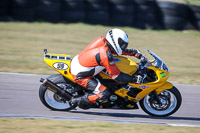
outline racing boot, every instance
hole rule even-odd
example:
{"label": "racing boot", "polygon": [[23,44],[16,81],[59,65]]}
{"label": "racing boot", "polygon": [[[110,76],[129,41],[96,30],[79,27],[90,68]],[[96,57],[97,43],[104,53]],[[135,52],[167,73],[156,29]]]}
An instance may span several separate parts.
{"label": "racing boot", "polygon": [[78,106],[83,109],[88,109],[92,107],[93,105],[93,103],[88,100],[88,94],[87,94],[85,95],[84,95],[80,97],[73,97],[71,101],[71,104],[77,106]]}
{"label": "racing boot", "polygon": [[108,97],[109,97],[111,93],[110,93],[109,89],[108,89],[104,90],[104,91],[97,94],[89,94],[88,98],[90,102],[91,101],[93,103],[102,104],[100,103],[107,102],[108,101]]}

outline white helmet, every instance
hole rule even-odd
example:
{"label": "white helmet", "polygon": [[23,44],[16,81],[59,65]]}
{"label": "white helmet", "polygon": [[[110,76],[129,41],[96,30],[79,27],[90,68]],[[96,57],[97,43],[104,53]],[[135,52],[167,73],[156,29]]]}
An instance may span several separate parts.
{"label": "white helmet", "polygon": [[127,48],[128,44],[128,35],[123,31],[119,29],[115,29],[117,28],[113,29],[112,29],[109,31],[108,32],[106,36],[106,39],[110,45],[111,45],[114,50],[114,51],[117,55],[121,55],[123,51]]}

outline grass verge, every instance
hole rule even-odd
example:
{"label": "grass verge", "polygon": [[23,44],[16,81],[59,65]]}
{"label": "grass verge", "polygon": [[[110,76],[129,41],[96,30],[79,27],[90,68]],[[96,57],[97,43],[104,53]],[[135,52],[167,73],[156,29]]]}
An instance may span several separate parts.
{"label": "grass verge", "polygon": [[[105,36],[108,30],[115,27],[108,26],[94,25],[90,25],[81,23],[69,24],[61,24],[39,23],[18,23],[13,22],[9,23],[0,23],[0,71],[7,72],[29,73],[48,74],[52,74],[57,73],[43,62],[43,49],[47,48],[49,52],[56,53],[64,54],[68,54],[72,56],[72,57],[82,50],[92,41],[101,35]],[[181,83],[191,83],[200,84],[200,68],[199,70],[200,62],[200,33],[196,31],[186,31],[182,32],[169,30],[167,31],[140,30],[129,27],[117,27],[124,30],[128,33],[129,37],[129,48],[141,49],[144,54],[144,49],[148,49],[152,50],[163,59],[170,69],[171,73],[171,76],[169,80]],[[134,59],[137,63],[139,61]]]}
{"label": "grass verge", "polygon": [[108,133],[122,133],[120,132],[127,133],[133,132],[140,133],[146,133],[148,130],[148,133],[170,133],[168,132],[177,133],[189,133],[187,132],[195,133],[199,133],[200,131],[200,127],[179,127],[164,125],[157,125],[137,124],[124,124],[120,123],[104,122],[100,122],[94,121],[90,122],[74,121],[61,121],[57,120],[39,119],[33,119],[13,118],[0,118],[0,133],[89,133],[87,132],[94,133],[103,133],[101,132]]}

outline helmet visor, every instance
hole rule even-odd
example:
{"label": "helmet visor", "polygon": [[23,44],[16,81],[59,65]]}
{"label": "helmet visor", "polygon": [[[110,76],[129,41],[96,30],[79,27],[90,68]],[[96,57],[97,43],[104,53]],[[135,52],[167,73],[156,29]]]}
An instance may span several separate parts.
{"label": "helmet visor", "polygon": [[125,51],[126,48],[127,50],[128,45],[129,44],[120,38],[118,40],[119,45],[123,52]]}

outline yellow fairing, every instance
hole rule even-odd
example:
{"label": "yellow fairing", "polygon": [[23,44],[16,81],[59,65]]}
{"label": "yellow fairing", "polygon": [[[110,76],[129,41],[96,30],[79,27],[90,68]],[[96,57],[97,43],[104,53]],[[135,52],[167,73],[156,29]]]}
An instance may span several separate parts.
{"label": "yellow fairing", "polygon": [[[115,56],[115,59],[119,60],[116,62],[115,63],[121,72],[128,73],[126,74],[133,75],[137,70],[137,64],[129,59],[125,57],[119,56]],[[111,77],[101,72],[101,73],[98,74],[104,79],[112,79]]]}
{"label": "yellow fairing", "polygon": [[44,60],[48,65],[61,74],[70,80],[74,82],[76,82],[73,79],[71,74],[70,73],[70,69],[71,59],[70,55],[57,54],[47,53],[46,55],[45,53]]}
{"label": "yellow fairing", "polygon": [[160,94],[163,90],[170,89],[173,87],[173,84],[169,82],[164,83],[163,85],[156,89],[157,94]]}
{"label": "yellow fairing", "polygon": [[[128,73],[126,74],[133,75],[137,70],[137,64],[129,59],[125,57],[119,56],[115,56],[115,59],[117,59],[120,61],[116,62],[115,63],[121,72]],[[105,74],[101,72],[101,73],[98,74],[104,79],[112,79],[111,77],[106,74]]]}
{"label": "yellow fairing", "polygon": [[[130,86],[133,86],[141,90],[141,92],[136,95],[138,96],[134,97],[134,98],[127,95],[128,90],[127,90],[124,88],[118,89],[120,90],[115,91],[116,94],[124,98],[127,97],[131,101],[137,102],[139,101],[145,96],[154,90],[159,94],[160,93],[164,90],[166,89],[170,89],[174,86],[171,83],[167,82],[167,80],[169,77],[169,72],[164,70],[159,69],[152,66],[151,66],[147,68],[150,69],[151,69],[156,73],[157,77],[157,80],[153,82],[141,84],[129,83]],[[120,62],[117,64],[122,71],[131,75],[132,74],[137,70],[137,65],[138,64],[132,63],[132,61],[128,59],[127,59],[124,57],[117,57],[120,58]],[[136,70],[135,68],[134,71],[131,71],[132,67],[131,69],[130,64],[135,64],[134,65],[134,69],[136,66]]]}
{"label": "yellow fairing", "polygon": [[114,57],[118,59],[120,59],[118,60],[120,61],[115,63],[121,72],[128,73],[126,74],[133,75],[137,70],[137,64],[131,60],[125,57],[119,56]]}

